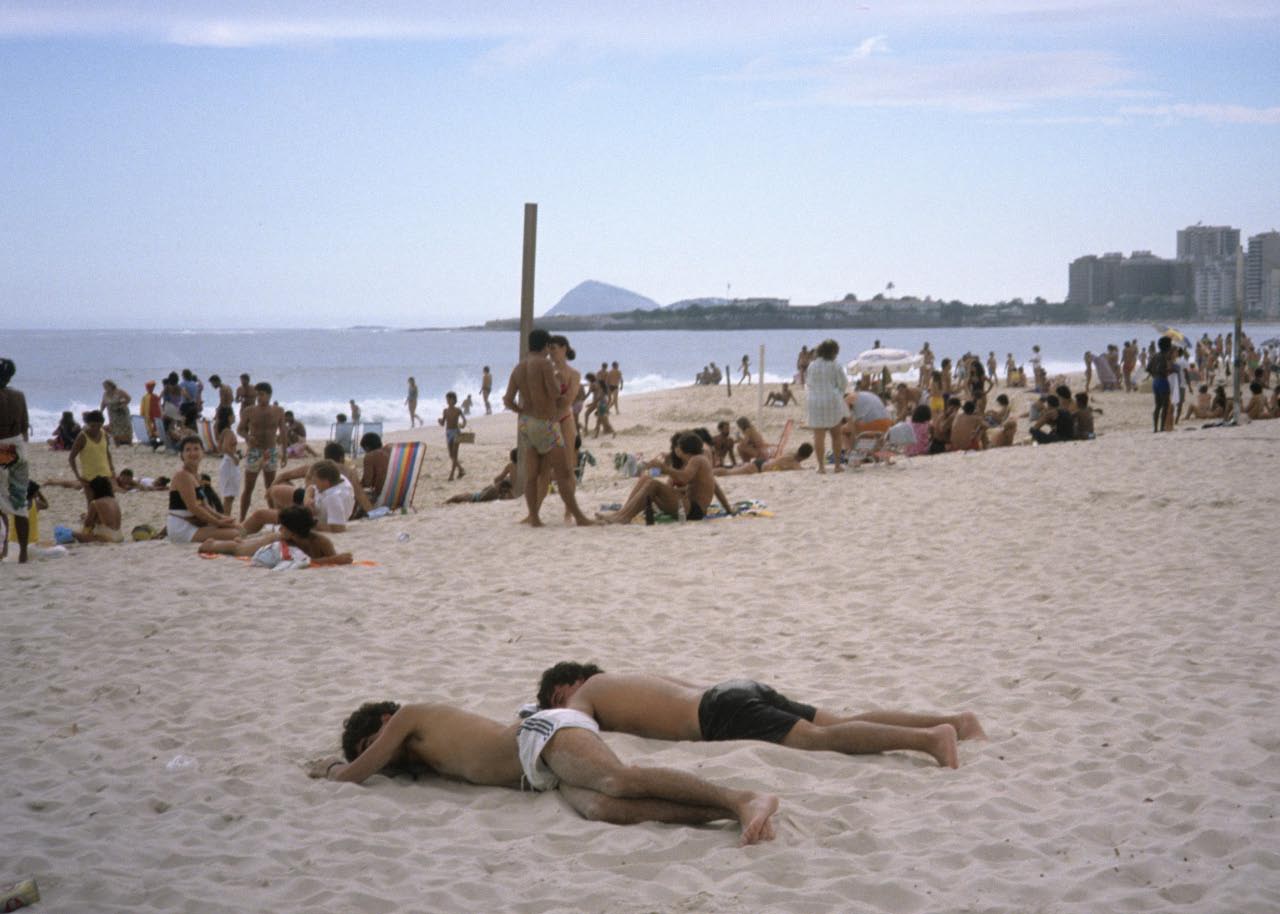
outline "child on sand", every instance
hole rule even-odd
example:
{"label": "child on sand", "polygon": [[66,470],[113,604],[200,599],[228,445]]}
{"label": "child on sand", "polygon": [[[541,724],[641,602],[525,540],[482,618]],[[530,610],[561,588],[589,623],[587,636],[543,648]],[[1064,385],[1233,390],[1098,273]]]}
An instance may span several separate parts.
{"label": "child on sand", "polygon": [[445,504],[476,503],[515,498],[514,485],[517,470],[518,450],[512,448],[507,464],[491,483],[475,493],[463,493],[453,496],[446,500]]}
{"label": "child on sand", "polygon": [[727,456],[730,462],[730,466],[737,466],[737,460],[734,448],[734,440],[731,433],[731,424],[726,420],[722,420],[717,423],[717,435],[712,438],[712,461],[714,467],[723,467]]}
{"label": "child on sand", "polygon": [[120,543],[124,541],[121,512],[109,479],[103,476],[97,476],[89,481],[89,489],[92,497],[83,520],[82,530],[72,533],[76,541],[84,543],[91,542]]}
{"label": "child on sand", "polygon": [[108,482],[116,477],[109,444],[109,438],[104,429],[105,418],[100,411],[93,410],[83,413],[84,427],[75,441],[69,454],[69,461],[73,474],[82,487],[88,505],[94,498],[88,485],[95,477],[106,477]]}
{"label": "child on sand", "polygon": [[466,418],[462,411],[457,405],[457,397],[455,392],[451,391],[446,394],[447,405],[437,423],[445,428],[448,451],[451,462],[449,481],[455,480],[455,472],[458,479],[464,476],[465,472],[458,459],[460,430],[466,426]]}

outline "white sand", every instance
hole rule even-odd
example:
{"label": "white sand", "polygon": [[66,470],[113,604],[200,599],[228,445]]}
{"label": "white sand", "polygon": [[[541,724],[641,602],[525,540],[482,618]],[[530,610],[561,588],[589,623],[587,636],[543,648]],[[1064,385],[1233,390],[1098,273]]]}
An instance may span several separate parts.
{"label": "white sand", "polygon": [[[730,480],[729,496],[767,500],[776,517],[584,531],[563,527],[553,498],[541,532],[515,525],[521,502],[439,507],[445,495],[477,487],[496,472],[514,434],[510,417],[479,418],[466,481],[449,485],[437,428],[415,515],[359,524],[339,544],[379,566],[273,574],[166,543],[74,547],[71,558],[0,565],[5,683],[0,696],[0,882],[34,875],[50,911],[716,911],[1274,911],[1280,908],[1280,690],[1274,552],[1280,422],[1152,436],[1149,395],[1103,394],[1099,441],[920,459],[823,478],[810,471]],[[365,699],[452,702],[503,720],[531,695],[540,670],[559,659],[595,660],[608,669],[659,671],[710,682],[746,674],[829,708],[974,709],[992,738],[961,744],[961,768],[949,771],[916,754],[852,757],[752,743],[664,743],[611,733],[606,739],[625,760],[690,768],[706,778],[780,794],[777,841],[740,850],[734,827],[610,826],[579,819],[557,795],[375,777],[363,787],[308,780],[303,763],[336,749],[341,719]],[[674,429],[732,416],[753,398],[689,390],[625,399],[616,442],[588,442],[600,461],[581,493],[585,508],[622,500],[631,484],[612,471],[616,449],[660,450]],[[162,520],[163,494],[124,495],[126,523]],[[73,520],[79,494],[54,490],[41,530]],[[65,474],[65,457],[36,446],[36,479]],[[125,462],[152,474],[177,468],[136,448]],[[765,434],[804,414],[795,408],[766,412]],[[176,755],[193,756],[198,768],[168,771]]]}

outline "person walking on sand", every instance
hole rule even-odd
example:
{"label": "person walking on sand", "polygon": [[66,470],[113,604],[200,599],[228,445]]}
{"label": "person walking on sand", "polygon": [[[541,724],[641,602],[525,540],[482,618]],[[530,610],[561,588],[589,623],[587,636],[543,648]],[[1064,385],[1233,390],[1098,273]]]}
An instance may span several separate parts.
{"label": "person walking on sand", "polygon": [[834,339],[827,339],[817,346],[808,369],[807,398],[808,424],[813,431],[813,448],[817,458],[817,472],[824,475],[826,462],[825,437],[830,433],[834,455],[834,472],[843,472],[843,438],[840,424],[849,414],[843,398],[849,381],[843,367],[835,360],[840,350]]}
{"label": "person walking on sand", "polygon": [[461,430],[466,427],[466,418],[457,404],[457,394],[450,390],[446,395],[446,405],[437,423],[445,428],[447,448],[451,463],[449,481],[454,481],[456,471],[457,478],[461,478],[466,474],[458,459],[459,451]]}
{"label": "person walking on sand", "polygon": [[744,354],[741,363],[741,376],[738,384],[746,383],[750,383],[752,379],[752,375],[750,369],[750,363],[749,356]]}
{"label": "person walking on sand", "polygon": [[[27,404],[23,392],[8,386],[16,371],[16,364],[8,358],[0,358],[0,511],[13,526],[18,542],[18,563],[28,562],[28,545],[30,530],[28,511],[29,467],[27,456],[30,426]],[[7,533],[3,542],[7,552]]]}
{"label": "person walking on sand", "polygon": [[764,684],[745,679],[729,680],[709,688],[672,677],[643,674],[609,674],[594,665],[565,661],[543,671],[536,699],[540,708],[567,708],[579,711],[599,723],[603,730],[630,733],[647,738],[680,741],[762,740],[802,750],[839,752],[852,755],[901,750],[924,751],[943,767],[958,768],[957,739],[982,739],[986,736],[975,714],[967,711],[952,715],[883,710],[846,715],[793,701]]}
{"label": "person walking on sand", "polygon": [[268,382],[259,382],[254,386],[256,402],[242,410],[237,432],[245,440],[247,449],[244,464],[244,489],[239,511],[239,518],[242,524],[247,514],[258,475],[263,474],[265,489],[269,490],[275,478],[276,471],[286,465],[290,430],[283,409],[271,403],[272,387]]}
{"label": "person walking on sand", "polygon": [[405,402],[408,407],[409,415],[411,423],[411,429],[418,425],[425,425],[425,422],[417,414],[417,407],[419,394],[417,385],[414,377],[410,376],[408,379],[408,395]]}
{"label": "person walking on sand", "polygon": [[343,758],[322,759],[309,767],[311,777],[358,783],[385,769],[424,766],[433,774],[478,785],[549,791],[557,788],[571,807],[586,819],[626,825],[649,821],[695,825],[732,817],[740,823],[742,846],[774,838],[771,818],[778,808],[777,796],[726,788],[674,769],[623,764],[599,736],[599,726],[583,713],[565,710],[541,711],[513,724],[504,724],[443,704],[401,705],[390,701],[364,704],[344,722]]}
{"label": "person walking on sand", "polygon": [[529,335],[527,356],[513,368],[503,400],[504,406],[518,415],[518,442],[530,461],[525,473],[525,496],[529,511],[530,526],[542,526],[538,511],[537,489],[539,473],[543,461],[550,461],[559,494],[578,525],[583,526],[593,523],[582,512],[577,504],[572,469],[567,462],[565,446],[559,420],[571,403],[569,392],[561,393],[554,366],[546,352],[551,335],[543,329],[535,329]]}
{"label": "person walking on sand", "polygon": [[481,389],[481,393],[486,415],[490,415],[492,411],[489,397],[492,389],[492,376],[489,365],[483,366]]}

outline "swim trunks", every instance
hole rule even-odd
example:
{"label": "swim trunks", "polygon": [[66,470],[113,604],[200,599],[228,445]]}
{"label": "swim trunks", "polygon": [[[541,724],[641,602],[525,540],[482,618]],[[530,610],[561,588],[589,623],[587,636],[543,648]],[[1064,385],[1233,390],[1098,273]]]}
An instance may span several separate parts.
{"label": "swim trunks", "polygon": [[245,459],[245,469],[250,472],[270,471],[274,472],[279,466],[279,456],[278,449],[274,447],[266,448],[249,447]]}
{"label": "swim trunks", "polygon": [[691,521],[696,521],[705,519],[706,515],[705,511],[698,503],[690,501],[686,515],[686,520]]}
{"label": "swim trunks", "polygon": [[747,739],[781,743],[800,718],[812,722],[816,713],[816,708],[787,699],[769,686],[750,680],[731,680],[713,687],[704,694],[700,702],[698,715],[702,739],[709,741]]}
{"label": "swim trunks", "polygon": [[529,415],[523,414],[519,417],[518,426],[518,438],[521,443],[533,448],[540,454],[546,454],[556,447],[563,447],[564,443],[559,423]]}
{"label": "swim trunks", "polygon": [[765,463],[765,459],[761,458],[756,458],[752,461],[755,466],[757,472],[762,472]]}
{"label": "swim trunks", "polygon": [[448,445],[454,444],[458,437],[459,433],[459,429],[455,428],[446,428],[446,441]]}
{"label": "swim trunks", "polygon": [[535,791],[555,790],[560,780],[541,759],[541,755],[547,744],[558,730],[564,728],[580,728],[599,733],[599,725],[592,717],[575,710],[561,708],[541,711],[525,718],[521,723],[517,732],[517,746],[525,784]]}

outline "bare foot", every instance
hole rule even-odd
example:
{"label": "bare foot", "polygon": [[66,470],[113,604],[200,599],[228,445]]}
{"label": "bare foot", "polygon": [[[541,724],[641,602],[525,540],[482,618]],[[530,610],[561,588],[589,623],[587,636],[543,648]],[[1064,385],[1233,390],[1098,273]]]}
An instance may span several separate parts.
{"label": "bare foot", "polygon": [[580,514],[576,518],[576,522],[578,526],[591,526],[597,523],[584,515]]}
{"label": "bare foot", "polygon": [[751,793],[738,810],[738,817],[742,827],[740,847],[772,839],[776,836],[770,819],[780,804],[776,795]]}
{"label": "bare foot", "polygon": [[954,725],[959,740],[976,739],[987,739],[986,734],[976,716],[972,711],[965,711],[956,716]]}
{"label": "bare foot", "polygon": [[940,766],[947,767],[954,769],[958,768],[958,758],[957,737],[955,728],[949,724],[942,724],[935,727],[929,728],[925,731],[929,736],[929,745],[926,751],[934,757]]}

